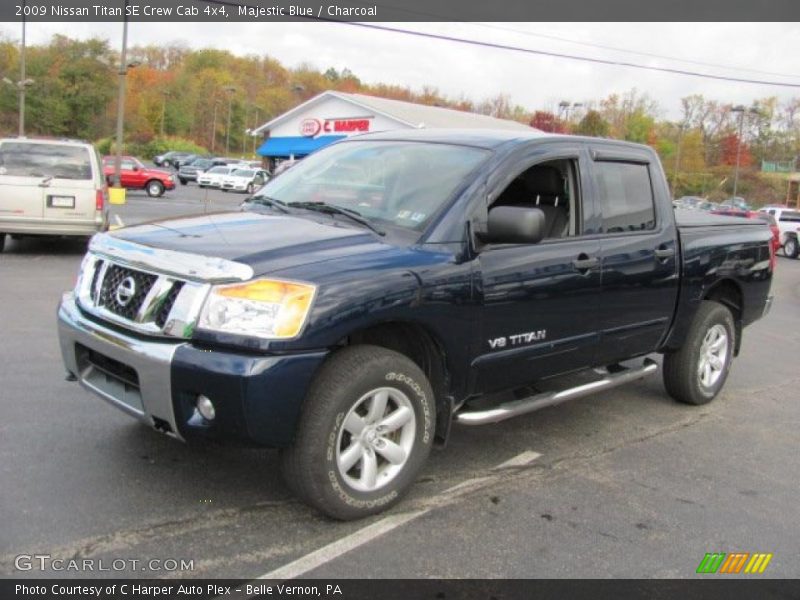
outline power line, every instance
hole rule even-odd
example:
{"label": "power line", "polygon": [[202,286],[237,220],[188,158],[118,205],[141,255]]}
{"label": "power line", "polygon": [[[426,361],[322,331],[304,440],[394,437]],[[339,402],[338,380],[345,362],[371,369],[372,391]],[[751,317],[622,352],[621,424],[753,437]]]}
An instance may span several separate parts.
{"label": "power line", "polygon": [[688,59],[611,46],[601,44],[570,39],[538,32],[533,32],[507,27],[485,23],[469,23],[475,26],[518,33],[522,35],[547,39],[613,51],[672,61],[724,69],[728,70],[748,72],[782,77],[795,78],[800,78],[800,75],[787,74],[761,70],[744,67],[727,65],[722,64]]}
{"label": "power line", "polygon": [[490,42],[486,42],[450,36],[403,29],[370,23],[340,21],[324,19],[315,19],[322,21],[383,31],[463,44],[524,53],[570,60],[624,67],[725,81],[781,87],[800,88],[800,83],[790,83],[773,81],[749,79],[711,74],[666,67],[659,67],[609,59],[605,59],[539,50]]}
{"label": "power line", "polygon": [[[789,74],[766,71],[744,67],[740,67],[663,55],[630,49],[571,39],[553,35],[527,31],[493,24],[474,21],[466,21],[465,23],[473,26],[512,32],[527,36],[536,37],[613,51],[672,61],[724,69],[734,71],[740,71],[798,79],[800,75]],[[372,0],[350,0],[359,4],[374,5],[408,14],[432,18],[436,20],[444,19],[443,15],[421,11],[386,3],[376,2]],[[470,17],[469,12],[465,16]]]}
{"label": "power line", "polygon": [[[661,67],[629,62],[547,51],[457,37],[441,34],[436,34],[380,25],[374,23],[343,21],[321,17],[306,17],[306,20],[344,25],[419,37],[468,45],[523,53],[528,54],[584,62],[674,74],[715,80],[768,86],[800,89],[800,83],[792,83],[764,80],[750,79],[712,74],[667,67]],[[203,3],[231,6],[253,6],[233,0],[198,0]]]}

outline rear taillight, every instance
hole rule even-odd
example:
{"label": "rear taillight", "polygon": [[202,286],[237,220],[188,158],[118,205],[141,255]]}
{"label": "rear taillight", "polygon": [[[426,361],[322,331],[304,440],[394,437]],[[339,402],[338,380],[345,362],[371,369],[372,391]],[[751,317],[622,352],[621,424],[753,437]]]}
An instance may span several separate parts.
{"label": "rear taillight", "polygon": [[96,190],[96,208],[95,206],[96,211],[103,211],[106,201],[107,193],[107,189],[108,188],[104,187]]}
{"label": "rear taillight", "polygon": [[774,242],[774,237],[769,246],[770,255],[769,264],[769,269],[770,273],[774,272],[776,264],[777,256],[777,246]]}

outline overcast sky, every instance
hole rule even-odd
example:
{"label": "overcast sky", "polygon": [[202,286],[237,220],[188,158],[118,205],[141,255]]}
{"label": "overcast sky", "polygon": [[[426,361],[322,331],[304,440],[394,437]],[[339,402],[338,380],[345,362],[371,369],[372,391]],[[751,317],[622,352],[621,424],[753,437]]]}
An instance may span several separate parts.
{"label": "overcast sky", "polygon": [[[476,102],[499,93],[510,94],[512,101],[530,110],[553,109],[559,101],[586,102],[635,87],[658,100],[665,118],[679,118],[680,97],[696,93],[725,102],[749,104],[753,100],[774,95],[783,100],[800,95],[800,88],[729,82],[573,61],[445,42],[330,23],[130,23],[129,45],[181,43],[193,48],[211,47],[239,54],[269,54],[290,67],[306,61],[320,68],[348,68],[364,82],[397,84],[419,90],[424,85],[432,85],[451,98],[463,94]],[[800,85],[799,23],[411,23],[392,26],[535,49],[752,79],[786,82]],[[28,23],[28,43],[46,43],[54,32],[80,38],[97,36],[109,39],[115,49],[121,42],[121,23]],[[0,23],[0,33],[15,40],[20,37],[20,23]],[[686,62],[591,47],[587,43],[676,58]],[[583,42],[571,43],[542,36],[550,36]],[[696,63],[711,63],[729,68]]]}

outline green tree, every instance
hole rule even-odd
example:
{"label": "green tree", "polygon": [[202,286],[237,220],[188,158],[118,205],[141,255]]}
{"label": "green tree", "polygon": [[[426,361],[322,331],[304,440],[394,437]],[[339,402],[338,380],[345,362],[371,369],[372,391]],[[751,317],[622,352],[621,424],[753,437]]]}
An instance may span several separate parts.
{"label": "green tree", "polygon": [[597,110],[589,109],[573,130],[575,134],[597,137],[606,137],[609,135],[610,125]]}

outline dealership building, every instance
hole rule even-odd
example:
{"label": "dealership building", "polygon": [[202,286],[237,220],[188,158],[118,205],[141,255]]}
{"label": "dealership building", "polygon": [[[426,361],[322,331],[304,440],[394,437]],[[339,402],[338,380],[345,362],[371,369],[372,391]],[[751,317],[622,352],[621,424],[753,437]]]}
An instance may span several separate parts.
{"label": "dealership building", "polygon": [[365,95],[327,91],[314,97],[254,130],[251,134],[264,137],[265,141],[258,149],[258,155],[271,160],[298,159],[328,144],[346,137],[362,133],[402,129],[443,128],[497,129],[531,131],[531,127],[516,122],[473,113]]}

